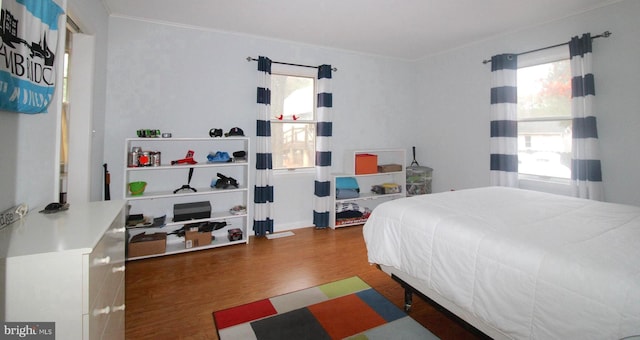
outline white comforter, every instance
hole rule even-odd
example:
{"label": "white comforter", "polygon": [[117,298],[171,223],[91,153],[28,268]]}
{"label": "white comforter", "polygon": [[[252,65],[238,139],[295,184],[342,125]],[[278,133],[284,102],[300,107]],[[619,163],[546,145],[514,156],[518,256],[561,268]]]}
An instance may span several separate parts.
{"label": "white comforter", "polygon": [[370,262],[394,267],[426,283],[431,288],[450,301],[513,338],[552,339],[616,339],[640,334],[640,208],[516,189],[492,187],[410,197],[387,202],[376,207],[363,229]]}

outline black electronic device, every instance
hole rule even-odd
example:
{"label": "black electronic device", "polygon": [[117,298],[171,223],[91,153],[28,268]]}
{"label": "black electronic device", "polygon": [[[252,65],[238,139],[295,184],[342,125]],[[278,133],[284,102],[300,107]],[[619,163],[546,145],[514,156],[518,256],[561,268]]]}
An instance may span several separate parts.
{"label": "black electronic device", "polygon": [[215,184],[215,187],[221,189],[226,189],[232,186],[236,188],[240,187],[237,181],[237,180],[231,177],[228,177],[220,173],[217,173],[218,179]]}
{"label": "black electronic device", "polygon": [[202,219],[206,219],[211,217],[211,205],[209,201],[198,202],[184,203],[174,204],[174,216],[173,221],[175,222],[191,220]]}

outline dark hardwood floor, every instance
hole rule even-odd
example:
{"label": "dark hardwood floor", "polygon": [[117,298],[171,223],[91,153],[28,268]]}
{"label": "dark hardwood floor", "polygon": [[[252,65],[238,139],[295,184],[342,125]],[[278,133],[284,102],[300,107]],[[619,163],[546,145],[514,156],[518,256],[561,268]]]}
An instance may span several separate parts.
{"label": "dark hardwood floor", "polygon": [[[293,230],[294,236],[272,239],[250,237],[249,245],[238,245],[128,262],[126,268],[126,339],[217,339],[212,316],[213,311],[223,309],[357,275],[399,307],[403,305],[403,290],[400,285],[374,266],[368,264],[361,226],[321,230],[310,228]],[[416,296],[410,315],[442,339],[476,339],[476,336]]]}

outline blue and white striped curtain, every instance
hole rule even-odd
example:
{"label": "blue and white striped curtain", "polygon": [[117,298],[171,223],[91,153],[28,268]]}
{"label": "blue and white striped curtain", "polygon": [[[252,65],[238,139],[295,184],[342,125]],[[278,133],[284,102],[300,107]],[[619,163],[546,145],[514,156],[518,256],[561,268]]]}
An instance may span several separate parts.
{"label": "blue and white striped curtain", "polygon": [[272,204],[274,200],[273,176],[272,171],[271,130],[270,115],[271,93],[270,89],[271,79],[271,59],[261,56],[258,59],[258,76],[257,99],[258,112],[256,134],[256,174],[254,192],[254,216],[253,229],[256,236],[263,236],[268,232],[273,234]]}
{"label": "blue and white striped curtain", "polygon": [[572,102],[571,106],[572,116],[572,150],[571,173],[573,192],[576,197],[598,200],[604,199],[601,167],[596,119],[594,110],[595,90],[594,76],[592,72],[592,37],[587,33],[580,37],[573,37],[569,43],[570,51],[570,60],[572,80]]}
{"label": "blue and white striped curtain", "polygon": [[491,185],[514,187],[518,186],[517,109],[517,54],[500,54],[492,57],[491,62],[492,67],[491,80],[491,99],[490,148],[490,167]]}
{"label": "blue and white striped curtain", "polygon": [[330,65],[321,65],[318,70],[317,116],[316,141],[316,175],[314,183],[314,202],[313,223],[316,228],[325,228],[329,226],[329,213],[332,202],[330,195],[330,188],[331,182],[330,177],[332,156],[331,151],[332,123],[331,117],[332,107],[332,94],[330,89],[332,74],[332,69]]}

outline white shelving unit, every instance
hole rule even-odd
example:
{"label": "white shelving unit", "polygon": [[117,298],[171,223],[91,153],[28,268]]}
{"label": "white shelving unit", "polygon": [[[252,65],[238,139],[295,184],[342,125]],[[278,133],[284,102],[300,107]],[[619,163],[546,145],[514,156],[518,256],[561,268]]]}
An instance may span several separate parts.
{"label": "white shelving unit", "polygon": [[[129,239],[141,233],[165,232],[168,234],[181,228],[186,224],[206,222],[226,222],[226,227],[212,231],[212,244],[190,248],[185,248],[185,239],[174,234],[168,235],[165,253],[135,257],[128,257],[127,260],[132,260],[206,249],[249,242],[250,196],[249,156],[251,155],[249,137],[220,137],[218,138],[134,138],[126,139],[124,152],[125,158],[123,193],[130,207],[129,214],[143,214],[149,223],[155,218],[165,216],[165,225],[158,227],[127,227]],[[174,204],[197,202],[209,201],[211,208],[211,218],[183,221],[173,221]],[[161,162],[159,166],[128,167],[127,162],[128,154],[135,147],[139,147],[144,151],[160,152]],[[206,155],[219,151],[228,153],[232,159],[234,151],[246,151],[246,159],[237,161],[209,163]],[[225,189],[211,187],[218,178],[217,173],[236,179],[239,184],[238,188],[232,187]],[[144,180],[147,184],[143,195],[132,195],[129,191],[127,183]],[[189,150],[195,151],[193,157],[197,164],[179,164],[171,165],[171,162],[184,158]],[[228,240],[228,230],[236,228],[242,230],[242,239],[233,241]],[[246,213],[234,214],[229,210],[236,205],[246,206]],[[186,190],[173,191],[187,184],[198,191]],[[192,178],[189,183],[189,168],[193,168]]]}
{"label": "white shelving unit", "polygon": [[[331,196],[334,202],[331,207],[330,218],[330,226],[335,229],[336,228],[363,224],[366,220],[365,218],[346,221],[339,221],[336,217],[336,204],[343,203],[355,203],[362,207],[366,207],[372,210],[381,203],[406,196],[405,190],[406,186],[406,151],[403,149],[364,149],[346,151],[344,165],[345,171],[341,173],[332,174]],[[378,165],[391,164],[399,164],[403,167],[400,171],[388,172],[381,172],[370,174],[356,174],[355,168],[355,160],[357,154],[372,154],[377,155]],[[358,183],[360,190],[360,194],[358,198],[336,199],[336,180],[340,177],[354,177]],[[384,184],[382,183],[394,183],[400,186],[401,190],[399,193],[382,194],[378,194],[371,191],[372,186]]]}

